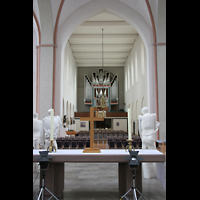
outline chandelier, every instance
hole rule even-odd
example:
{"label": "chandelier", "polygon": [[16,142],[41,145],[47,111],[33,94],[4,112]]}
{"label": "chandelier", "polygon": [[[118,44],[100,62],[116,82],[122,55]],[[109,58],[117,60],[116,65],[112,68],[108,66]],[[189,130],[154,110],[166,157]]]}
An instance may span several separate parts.
{"label": "chandelier", "polygon": [[[104,87],[104,83],[103,86],[102,91],[102,95],[99,99],[99,105],[97,106],[98,110],[96,113],[96,116],[99,117],[106,117],[106,110],[108,110],[104,108],[106,108],[106,98],[104,96],[104,89],[103,91]],[[103,60],[104,62],[103,57],[103,28],[102,31],[102,70],[103,68],[103,64],[104,66]]]}

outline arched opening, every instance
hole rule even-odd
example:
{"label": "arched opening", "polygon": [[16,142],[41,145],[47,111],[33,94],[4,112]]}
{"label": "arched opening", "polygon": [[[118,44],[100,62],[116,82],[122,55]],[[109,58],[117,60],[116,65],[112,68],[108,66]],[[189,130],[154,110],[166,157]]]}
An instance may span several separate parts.
{"label": "arched opening", "polygon": [[67,100],[66,107],[66,117],[69,117],[68,110],[68,102]]}
{"label": "arched opening", "polygon": [[64,97],[63,99],[63,112],[62,116],[66,115],[66,111]]}
{"label": "arched opening", "polygon": [[39,73],[38,52],[38,48],[36,47],[39,43],[40,45],[40,29],[38,21],[36,16],[34,12],[33,13],[33,113],[38,113],[39,116],[39,88],[38,79]]}
{"label": "arched opening", "polygon": [[135,125],[134,112],[135,111],[134,106],[134,102],[132,102],[132,126],[131,124],[132,128],[132,130],[133,136],[135,133]]}
{"label": "arched opening", "polygon": [[144,98],[143,96],[141,103],[141,110],[144,106],[143,107],[144,102]]}
{"label": "arched opening", "polygon": [[[58,54],[56,55],[62,56],[56,60],[56,67],[57,65],[56,71],[57,75],[62,74],[63,66],[63,62],[64,50],[70,36],[76,28],[89,18],[103,12],[109,13],[119,17],[123,19],[136,29],[140,35],[144,44],[146,52],[147,74],[148,77],[147,84],[148,105],[151,110],[155,111],[155,102],[153,101],[154,95],[155,97],[154,84],[153,86],[154,81],[152,81],[154,78],[153,54],[153,50],[150,46],[152,43],[152,31],[148,24],[144,19],[142,15],[134,9],[121,2],[109,0],[105,2],[98,1],[87,3],[83,6],[79,7],[76,11],[76,14],[72,13],[68,18],[68,20],[64,21],[61,28],[58,31],[58,46],[57,50]],[[61,94],[59,96],[63,96],[62,91],[63,93],[63,78],[62,75],[60,81],[57,80],[56,86],[60,89],[56,91]],[[56,103],[58,110],[61,110],[62,105],[58,102]],[[133,75],[132,65],[130,71]],[[134,80],[131,80],[132,84],[134,84]],[[62,69],[58,69],[60,65]],[[137,61],[138,63],[138,58]]]}
{"label": "arched opening", "polygon": [[136,102],[135,116],[135,135],[138,135],[138,116],[137,118],[138,114],[138,99]]}
{"label": "arched opening", "polygon": [[71,117],[71,102],[70,104],[70,109],[69,107],[70,114],[69,112],[69,117]]}

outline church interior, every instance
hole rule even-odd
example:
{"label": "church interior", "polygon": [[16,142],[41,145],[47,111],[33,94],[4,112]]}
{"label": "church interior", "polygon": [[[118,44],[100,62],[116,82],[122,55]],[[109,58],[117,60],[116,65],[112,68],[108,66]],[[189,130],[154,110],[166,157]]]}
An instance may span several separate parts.
{"label": "church interior", "polygon": [[[57,150],[77,150],[94,147],[100,149],[125,150],[129,144],[129,131],[131,136],[131,143],[135,149],[142,150],[142,141],[139,118],[142,108],[148,107],[149,113],[155,113],[159,128],[155,135],[155,148],[166,156],[166,0],[122,0],[33,0],[33,112],[38,114],[37,120],[42,121],[48,116],[48,110],[52,108],[55,116],[59,116],[60,123],[56,138]],[[119,165],[113,162],[105,163],[87,162],[64,162],[64,187],[62,199],[72,200],[77,199],[85,200],[100,199],[119,199],[118,183]],[[149,179],[142,177],[142,190],[147,200],[156,199],[162,200],[166,199],[166,191],[159,180],[155,177]],[[33,197],[38,190],[41,183],[38,171],[33,170]],[[102,116],[104,120],[91,121],[83,119]],[[164,161],[164,183],[166,180],[166,161]],[[35,149],[44,148],[40,143]],[[95,112],[91,115],[91,107],[95,108]],[[91,129],[94,131],[91,139]]]}

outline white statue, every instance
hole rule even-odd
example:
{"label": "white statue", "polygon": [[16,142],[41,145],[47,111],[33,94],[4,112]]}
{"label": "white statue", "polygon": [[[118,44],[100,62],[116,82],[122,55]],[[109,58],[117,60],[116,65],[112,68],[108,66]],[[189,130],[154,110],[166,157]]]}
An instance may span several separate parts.
{"label": "white statue", "polygon": [[38,115],[39,114],[35,113],[33,115],[33,145],[34,149],[39,149],[39,145],[41,145],[41,148],[44,148],[44,144],[43,129],[43,121],[38,119]]}
{"label": "white statue", "polygon": [[[38,119],[38,117],[39,117],[37,113],[34,113],[33,116],[33,145],[34,149],[39,149],[39,145],[42,147],[40,148],[44,148],[44,143],[43,126],[43,121]],[[34,161],[33,166],[33,170],[34,172],[38,172],[39,170],[39,166],[38,164],[40,163],[35,163]]]}
{"label": "white statue", "polygon": [[[139,126],[140,136],[142,140],[142,149],[156,149],[155,142],[155,134],[157,131],[159,127],[160,123],[157,121],[156,120],[156,113],[150,114],[147,107],[143,107],[141,110],[141,111],[143,115],[139,115]],[[156,172],[156,167],[155,163],[153,164],[154,168],[153,170],[151,169],[152,165],[151,163],[143,163],[143,170],[144,178],[151,178],[156,177],[155,170]]]}
{"label": "white statue", "polygon": [[[50,132],[51,116],[51,109],[49,109],[48,112],[48,116],[43,119],[44,129],[45,145],[45,149],[47,149],[50,144]],[[56,140],[58,135],[59,128],[62,124],[62,121],[60,116],[54,116],[53,119],[54,123],[53,124],[53,137],[54,141],[53,142],[53,146],[57,147],[55,148],[58,149]]]}

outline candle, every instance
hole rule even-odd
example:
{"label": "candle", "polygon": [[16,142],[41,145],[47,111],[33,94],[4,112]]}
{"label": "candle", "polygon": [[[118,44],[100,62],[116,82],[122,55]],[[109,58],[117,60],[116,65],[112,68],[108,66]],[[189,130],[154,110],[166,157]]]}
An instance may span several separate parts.
{"label": "candle", "polygon": [[132,139],[131,132],[131,110],[129,107],[128,112],[128,140],[131,140]]}
{"label": "candle", "polygon": [[51,109],[51,129],[50,136],[50,140],[53,140],[53,123],[54,111],[55,110]]}

